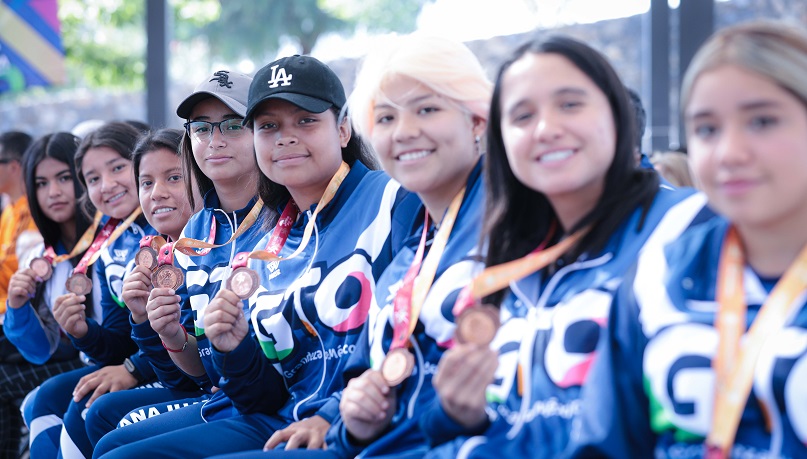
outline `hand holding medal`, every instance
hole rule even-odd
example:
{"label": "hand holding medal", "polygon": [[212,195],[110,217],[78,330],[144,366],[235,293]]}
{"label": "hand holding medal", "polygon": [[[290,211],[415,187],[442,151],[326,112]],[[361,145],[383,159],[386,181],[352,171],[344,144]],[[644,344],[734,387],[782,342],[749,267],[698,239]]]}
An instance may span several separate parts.
{"label": "hand holding medal", "polygon": [[51,278],[53,271],[53,267],[63,261],[71,259],[80,253],[85,251],[89,247],[103,215],[99,212],[96,212],[93,222],[79,239],[71,251],[67,254],[57,256],[53,248],[48,246],[41,257],[34,258],[29,264],[29,268],[35,273],[38,282],[45,282]]}
{"label": "hand holding medal", "polygon": [[144,267],[153,272],[158,266],[158,255],[157,251],[166,243],[165,239],[160,236],[144,236],[140,242],[140,248],[135,256],[135,265]]}

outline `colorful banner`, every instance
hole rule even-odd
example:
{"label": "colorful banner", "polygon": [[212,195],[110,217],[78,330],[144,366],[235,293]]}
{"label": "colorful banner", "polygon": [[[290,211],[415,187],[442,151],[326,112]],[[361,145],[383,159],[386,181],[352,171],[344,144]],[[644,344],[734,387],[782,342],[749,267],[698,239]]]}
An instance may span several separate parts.
{"label": "colorful banner", "polygon": [[0,0],[0,93],[21,91],[30,86],[48,86],[63,83],[65,79],[64,58],[64,51],[61,40],[60,25],[57,14],[57,0]]}

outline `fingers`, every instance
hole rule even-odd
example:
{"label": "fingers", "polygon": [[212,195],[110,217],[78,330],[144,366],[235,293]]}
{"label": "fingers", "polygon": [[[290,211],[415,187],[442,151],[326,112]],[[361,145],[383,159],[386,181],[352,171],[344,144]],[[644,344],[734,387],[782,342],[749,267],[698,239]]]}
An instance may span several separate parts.
{"label": "fingers", "polygon": [[274,432],[267,441],[264,446],[264,451],[268,451],[273,449],[286,440],[289,435],[288,428],[280,430]]}
{"label": "fingers", "polygon": [[78,402],[86,396],[91,391],[97,388],[103,380],[99,373],[100,370],[84,376],[78,382],[73,392],[73,401]]}
{"label": "fingers", "polygon": [[390,389],[379,372],[368,370],[359,377],[351,380],[343,392],[340,407],[343,416],[366,422],[380,421],[384,419],[390,404],[388,397]]}

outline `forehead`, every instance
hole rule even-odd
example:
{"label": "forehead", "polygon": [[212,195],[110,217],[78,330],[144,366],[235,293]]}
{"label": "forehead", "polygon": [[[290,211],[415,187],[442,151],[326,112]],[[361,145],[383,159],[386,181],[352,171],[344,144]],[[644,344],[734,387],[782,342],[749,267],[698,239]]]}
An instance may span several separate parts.
{"label": "forehead", "polygon": [[559,54],[553,53],[526,53],[509,67],[502,76],[502,98],[517,96],[543,96],[553,94],[560,89],[566,87],[572,87],[602,93],[590,78],[567,58]]}
{"label": "forehead", "polygon": [[382,83],[376,96],[376,105],[382,105],[390,101],[397,103],[404,103],[411,99],[423,97],[436,94],[433,90],[416,79],[403,75],[396,74],[390,77]]}
{"label": "forehead", "polygon": [[35,174],[39,176],[52,175],[50,174],[60,173],[65,170],[69,170],[68,164],[53,158],[46,157],[36,165]]}
{"label": "forehead", "polygon": [[140,164],[140,171],[141,175],[155,172],[175,169],[181,167],[181,160],[179,156],[167,149],[163,148],[149,151],[142,156]]}
{"label": "forehead", "polygon": [[125,160],[117,151],[109,147],[103,146],[89,148],[84,156],[82,163],[82,169],[86,170],[89,168],[101,167],[105,164],[112,162],[118,159]]}
{"label": "forehead", "polygon": [[734,65],[729,64],[719,66],[704,72],[695,79],[685,113],[689,115],[697,114],[707,110],[742,110],[762,100],[772,100],[797,103],[801,105],[801,100],[771,79],[756,72]]}
{"label": "forehead", "polygon": [[205,99],[204,99],[196,104],[191,111],[191,119],[204,118],[222,118],[229,115],[238,116],[234,111],[225,105],[222,101],[215,97],[211,96]]}

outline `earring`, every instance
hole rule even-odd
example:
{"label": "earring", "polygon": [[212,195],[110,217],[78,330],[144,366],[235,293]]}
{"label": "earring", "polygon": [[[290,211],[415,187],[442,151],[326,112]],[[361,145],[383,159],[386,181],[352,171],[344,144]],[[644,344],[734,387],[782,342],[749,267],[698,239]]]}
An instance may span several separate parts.
{"label": "earring", "polygon": [[475,143],[478,144],[480,143],[481,139],[479,135],[478,135],[476,136],[475,137]]}

